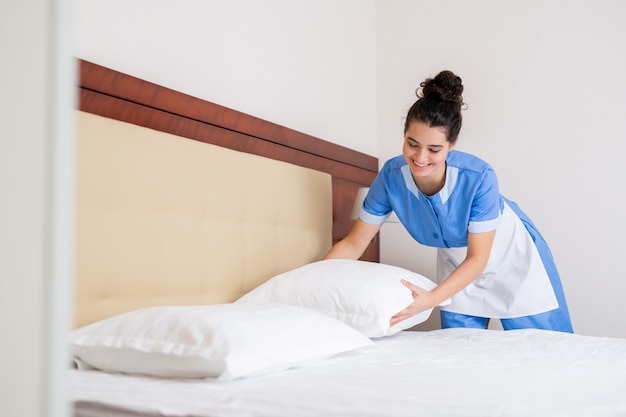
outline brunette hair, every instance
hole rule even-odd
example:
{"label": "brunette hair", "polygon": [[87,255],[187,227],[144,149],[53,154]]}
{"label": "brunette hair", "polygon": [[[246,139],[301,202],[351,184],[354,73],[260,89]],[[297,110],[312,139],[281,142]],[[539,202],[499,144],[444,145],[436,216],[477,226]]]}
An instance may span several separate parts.
{"label": "brunette hair", "polygon": [[463,88],[462,79],[449,70],[444,70],[433,78],[429,78],[422,82],[416,92],[418,99],[411,107],[408,112],[405,122],[404,130],[405,134],[411,122],[418,121],[426,124],[430,127],[442,127],[446,129],[447,133],[447,141],[451,143],[456,142],[462,123],[461,109],[463,108],[464,104],[462,96]]}

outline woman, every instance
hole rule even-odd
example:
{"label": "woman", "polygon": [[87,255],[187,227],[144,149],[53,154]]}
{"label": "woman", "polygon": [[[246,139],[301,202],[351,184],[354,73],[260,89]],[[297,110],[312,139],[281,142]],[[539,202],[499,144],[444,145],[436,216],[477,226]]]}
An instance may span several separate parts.
{"label": "woman", "polygon": [[437,272],[439,285],[429,292],[407,282],[402,282],[412,291],[414,302],[391,318],[391,325],[437,305],[450,297],[453,303],[441,308],[442,328],[459,327],[486,328],[491,317],[500,319],[504,329],[534,328],[568,332],[573,332],[567,306],[558,272],[547,244],[532,222],[517,205],[500,195],[496,174],[487,163],[472,155],[454,150],[462,123],[463,89],[462,80],[451,71],[443,71],[435,77],[422,82],[418,98],[408,112],[405,123],[402,155],[388,160],[372,184],[363,205],[360,217],[349,234],[329,251],[325,258],[359,258],[392,210],[413,238],[424,245],[438,247]]}

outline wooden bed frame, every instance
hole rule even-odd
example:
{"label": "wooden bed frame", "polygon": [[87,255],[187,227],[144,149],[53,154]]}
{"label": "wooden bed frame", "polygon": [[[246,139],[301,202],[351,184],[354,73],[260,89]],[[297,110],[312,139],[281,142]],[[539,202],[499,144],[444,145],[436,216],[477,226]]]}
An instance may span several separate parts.
{"label": "wooden bed frame", "polygon": [[[378,171],[378,159],[373,157],[296,131],[192,96],[181,93],[87,61],[79,60],[79,110],[89,113],[228,148],[295,164],[327,173],[332,176],[333,224],[332,232],[333,242],[340,240],[348,233],[354,221],[349,218],[358,188],[369,186]],[[361,259],[375,262],[379,262],[379,241],[377,237],[371,243]]]}

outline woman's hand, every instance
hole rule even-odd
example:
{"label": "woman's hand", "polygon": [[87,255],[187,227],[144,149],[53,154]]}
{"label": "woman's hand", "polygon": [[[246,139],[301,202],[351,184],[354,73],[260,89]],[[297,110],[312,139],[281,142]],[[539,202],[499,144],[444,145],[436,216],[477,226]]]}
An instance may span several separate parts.
{"label": "woman's hand", "polygon": [[390,319],[390,325],[393,326],[401,321],[409,318],[421,312],[434,307],[432,294],[428,291],[413,284],[405,280],[401,280],[402,284],[412,291],[413,301],[408,307],[397,313]]}

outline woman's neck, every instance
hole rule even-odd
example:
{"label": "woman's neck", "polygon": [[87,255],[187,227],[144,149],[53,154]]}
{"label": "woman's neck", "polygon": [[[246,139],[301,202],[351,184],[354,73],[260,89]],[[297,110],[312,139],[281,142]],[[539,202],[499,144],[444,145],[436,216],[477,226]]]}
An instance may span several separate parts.
{"label": "woman's neck", "polygon": [[413,179],[416,185],[420,192],[427,196],[431,196],[437,193],[442,189],[445,184],[446,176],[446,165],[443,166],[443,172],[439,173],[435,173],[427,177],[417,177],[413,176]]}

